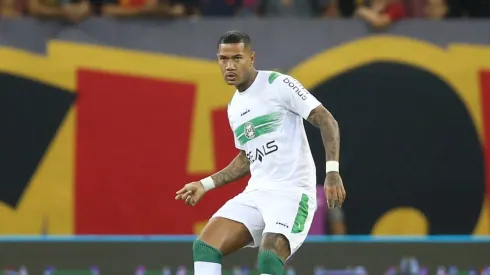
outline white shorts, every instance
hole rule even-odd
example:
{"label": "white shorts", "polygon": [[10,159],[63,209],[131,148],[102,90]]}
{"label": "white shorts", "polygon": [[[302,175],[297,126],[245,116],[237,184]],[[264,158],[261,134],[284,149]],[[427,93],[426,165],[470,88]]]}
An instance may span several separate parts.
{"label": "white shorts", "polygon": [[305,194],[292,192],[269,190],[253,190],[240,194],[226,202],[212,217],[221,217],[236,221],[245,225],[250,232],[254,241],[245,247],[259,247],[264,233],[278,233],[283,235],[288,239],[291,251],[291,255],[298,250],[305,240],[310,229],[316,209],[316,197],[313,198]]}

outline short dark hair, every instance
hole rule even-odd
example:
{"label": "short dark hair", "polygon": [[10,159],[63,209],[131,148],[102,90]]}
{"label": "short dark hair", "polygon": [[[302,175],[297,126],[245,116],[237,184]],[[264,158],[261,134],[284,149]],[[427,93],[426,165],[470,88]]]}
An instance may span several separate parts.
{"label": "short dark hair", "polygon": [[243,43],[245,47],[249,47],[251,44],[251,40],[248,34],[245,33],[240,31],[233,30],[227,32],[219,39],[218,44],[218,48],[220,44],[228,44]]}

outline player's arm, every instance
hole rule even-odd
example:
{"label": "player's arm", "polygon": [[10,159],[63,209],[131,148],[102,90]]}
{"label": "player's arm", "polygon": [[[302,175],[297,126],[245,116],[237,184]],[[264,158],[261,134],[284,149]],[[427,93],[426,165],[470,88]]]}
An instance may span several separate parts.
{"label": "player's arm", "polygon": [[326,195],[329,208],[335,208],[341,206],[345,200],[346,194],[339,172],[339,162],[340,140],[340,136],[338,124],[332,115],[323,105],[319,105],[312,110],[308,116],[307,120],[320,129],[322,139],[325,150],[326,160],[326,172],[327,174],[325,179],[324,190]]}
{"label": "player's arm", "polygon": [[240,152],[230,163],[230,164],[220,171],[200,181],[206,191],[214,188],[219,187],[240,179],[251,173],[250,172],[250,164],[245,152],[246,151],[240,150]]}
{"label": "player's arm", "polygon": [[320,129],[321,135],[325,150],[327,161],[339,161],[340,142],[340,138],[339,127],[337,122],[331,113],[322,105],[320,105],[313,109],[309,115],[307,119],[313,125]]}
{"label": "player's arm", "polygon": [[215,187],[220,187],[227,184],[240,179],[251,173],[250,172],[250,164],[245,152],[245,151],[241,150],[239,154],[231,161],[229,165],[220,171],[210,176],[214,183]]}
{"label": "player's arm", "polygon": [[305,119],[320,129],[326,155],[326,177],[324,186],[329,208],[340,206],[343,202],[345,198],[345,190],[339,172],[339,163],[340,137],[338,124],[331,113],[311,94],[295,79],[290,76],[282,76],[276,80],[278,91],[278,96],[284,107]]}
{"label": "player's arm", "polygon": [[231,161],[229,165],[220,171],[202,180],[186,184],[183,188],[176,192],[175,200],[184,200],[187,205],[194,206],[203,197],[205,193],[211,189],[222,186],[242,178],[250,173],[249,162],[244,151],[242,149],[239,154]]}

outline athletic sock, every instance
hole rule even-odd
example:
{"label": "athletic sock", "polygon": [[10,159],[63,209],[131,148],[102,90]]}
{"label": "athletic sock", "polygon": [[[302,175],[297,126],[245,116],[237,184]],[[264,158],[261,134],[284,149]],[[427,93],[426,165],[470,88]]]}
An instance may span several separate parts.
{"label": "athletic sock", "polygon": [[280,257],[276,254],[273,252],[268,250],[264,250],[259,253],[258,258],[258,264],[259,272],[263,275],[282,275],[284,274],[284,270],[283,268],[284,264]]}
{"label": "athletic sock", "polygon": [[196,240],[193,244],[194,271],[194,275],[221,275],[221,267],[222,253],[218,249],[211,246],[200,240]]}

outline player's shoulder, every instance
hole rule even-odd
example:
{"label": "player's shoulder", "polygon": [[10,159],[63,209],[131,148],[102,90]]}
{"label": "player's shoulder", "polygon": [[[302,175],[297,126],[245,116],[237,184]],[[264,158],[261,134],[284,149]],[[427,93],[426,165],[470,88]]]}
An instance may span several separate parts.
{"label": "player's shoulder", "polygon": [[290,75],[275,71],[261,71],[265,74],[268,84],[278,88],[281,89],[288,88],[288,87],[292,89],[296,87],[301,85],[298,80],[291,76]]}
{"label": "player's shoulder", "polygon": [[280,72],[274,71],[261,71],[262,75],[263,73],[265,77],[261,78],[267,81],[267,84],[270,85],[276,86],[277,85],[285,79],[288,78],[292,78],[288,75]]}
{"label": "player's shoulder", "polygon": [[277,93],[280,97],[289,95],[291,92],[298,93],[300,90],[302,93],[306,92],[305,88],[302,85],[298,80],[293,77],[289,75],[273,71],[269,71],[268,74],[268,81],[271,86]]}

